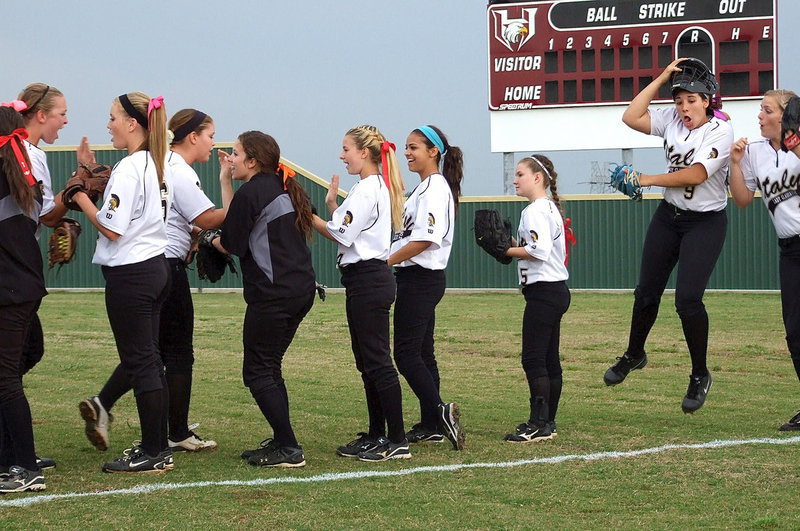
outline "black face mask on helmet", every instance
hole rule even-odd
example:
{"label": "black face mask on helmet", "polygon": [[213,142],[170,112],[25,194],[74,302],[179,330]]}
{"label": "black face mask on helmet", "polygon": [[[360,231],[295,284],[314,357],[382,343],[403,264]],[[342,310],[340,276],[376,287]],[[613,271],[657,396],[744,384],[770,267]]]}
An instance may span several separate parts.
{"label": "black face mask on helmet", "polygon": [[681,68],[681,72],[673,72],[670,79],[670,87],[673,98],[677,91],[684,90],[693,93],[697,93],[706,94],[710,98],[719,91],[719,85],[713,74],[707,66],[701,61],[695,58],[688,58],[677,64],[677,68]]}

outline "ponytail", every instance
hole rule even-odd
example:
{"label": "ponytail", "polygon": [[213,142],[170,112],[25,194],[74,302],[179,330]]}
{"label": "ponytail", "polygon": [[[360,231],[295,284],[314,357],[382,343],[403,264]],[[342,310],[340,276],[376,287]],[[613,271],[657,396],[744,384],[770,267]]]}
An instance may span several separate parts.
{"label": "ponytail", "polygon": [[307,240],[310,240],[313,232],[313,215],[310,200],[304,188],[295,180],[295,171],[281,163],[279,163],[277,173],[283,178],[284,188],[289,196],[296,213],[296,228],[303,234]]}
{"label": "ponytail", "polygon": [[[35,213],[36,201],[33,185],[29,184],[28,179],[24,174],[15,152],[15,147],[22,157],[22,160],[30,169],[31,165],[27,150],[19,137],[12,137],[0,148],[0,156],[2,160],[2,168],[8,182],[11,196],[20,208],[29,215]],[[24,120],[22,115],[12,108],[2,106],[0,110],[0,136],[12,135],[16,130],[23,129],[24,134]]]}
{"label": "ponytail", "polygon": [[166,110],[161,96],[152,99],[144,93],[138,92],[133,92],[122,95],[117,98],[123,110],[132,118],[136,120],[146,133],[144,143],[137,149],[149,151],[156,167],[159,184],[163,184],[163,179],[168,145],[166,128],[167,120]]}
{"label": "ponytail", "polygon": [[430,149],[436,147],[440,150],[437,156],[437,165],[441,165],[442,170],[442,174],[447,182],[454,200],[455,211],[457,212],[459,204],[459,198],[461,194],[461,183],[463,179],[463,152],[459,147],[450,145],[444,133],[436,126],[428,125],[415,129],[413,132],[417,133],[425,139],[426,146]]}

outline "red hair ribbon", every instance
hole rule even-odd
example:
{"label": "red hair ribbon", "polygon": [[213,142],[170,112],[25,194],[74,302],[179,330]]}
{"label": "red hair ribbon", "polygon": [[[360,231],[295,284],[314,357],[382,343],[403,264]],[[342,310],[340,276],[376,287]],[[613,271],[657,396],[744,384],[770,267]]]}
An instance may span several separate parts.
{"label": "red hair ribbon", "polygon": [[278,167],[278,171],[282,172],[283,176],[283,184],[284,190],[287,190],[287,186],[286,183],[288,178],[293,178],[296,176],[296,172],[290,168],[281,163],[279,163]]}
{"label": "red hair ribbon", "polygon": [[20,112],[27,110],[28,108],[27,104],[23,101],[17,99],[9,102],[0,103],[0,107],[9,107],[14,109],[15,111]]}
{"label": "red hair ribbon", "polygon": [[565,266],[569,265],[568,264],[569,256],[569,250],[571,246],[576,244],[577,240],[571,227],[571,218],[566,218],[564,223],[565,245]]}
{"label": "red hair ribbon", "polygon": [[152,110],[161,108],[164,104],[164,100],[163,96],[158,96],[149,100],[147,111],[147,118],[149,124],[150,117]]}
{"label": "red hair ribbon", "polygon": [[[0,136],[0,147],[1,147],[10,142],[17,161],[29,185],[32,186],[36,184],[36,181],[21,150],[22,141],[28,137],[27,131],[23,128],[18,128],[8,135]],[[12,141],[16,138],[16,142]]]}
{"label": "red hair ribbon", "polygon": [[385,140],[381,146],[381,159],[383,175],[383,178],[388,189],[391,189],[390,180],[388,173],[387,154],[389,150],[396,151],[396,146],[392,143]]}

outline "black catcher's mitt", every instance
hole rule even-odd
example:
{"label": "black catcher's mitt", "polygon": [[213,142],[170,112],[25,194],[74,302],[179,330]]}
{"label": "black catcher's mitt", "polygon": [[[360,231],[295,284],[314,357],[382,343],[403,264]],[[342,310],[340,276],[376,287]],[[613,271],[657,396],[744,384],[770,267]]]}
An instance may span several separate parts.
{"label": "black catcher's mitt", "polygon": [[213,246],[213,240],[221,235],[221,230],[217,229],[209,229],[200,232],[198,250],[196,258],[198,275],[200,279],[207,280],[213,283],[218,281],[224,273],[227,266],[233,274],[238,274],[234,264],[233,258],[228,254],[222,253]]}
{"label": "black catcher's mitt", "polygon": [[52,269],[55,265],[59,265],[59,270],[65,264],[70,263],[74,256],[76,249],[77,239],[81,232],[81,225],[76,220],[65,217],[60,220],[58,225],[54,230],[50,237],[48,247],[48,259],[49,269]]}
{"label": "black catcher's mitt", "polygon": [[80,207],[73,200],[74,195],[80,191],[84,191],[93,203],[97,204],[98,199],[102,197],[110,177],[112,169],[110,166],[93,163],[88,164],[80,164],[69,180],[68,180],[62,193],[62,201],[65,206],[72,210],[81,211]]}
{"label": "black catcher's mitt", "polygon": [[800,97],[795,96],[788,101],[782,117],[781,147],[783,151],[789,151],[800,145]]}
{"label": "black catcher's mitt", "polygon": [[512,258],[504,253],[512,246],[511,226],[510,222],[502,220],[500,213],[496,210],[478,210],[475,212],[474,225],[474,230],[476,242],[481,248],[498,261],[503,264],[511,264]]}

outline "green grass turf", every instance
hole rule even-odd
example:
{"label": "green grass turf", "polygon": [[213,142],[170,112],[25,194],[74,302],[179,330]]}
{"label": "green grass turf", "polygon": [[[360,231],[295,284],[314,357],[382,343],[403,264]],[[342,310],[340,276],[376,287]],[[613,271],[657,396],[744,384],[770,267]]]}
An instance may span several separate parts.
{"label": "green grass turf", "polygon": [[[333,451],[367,426],[360,375],[355,371],[344,314],[344,295],[334,293],[311,310],[286,356],[284,367],[294,426],[309,465],[302,469],[256,469],[241,461],[238,453],[272,434],[241,380],[241,327],[244,305],[240,294],[203,293],[194,296],[196,313],[194,390],[190,421],[202,423],[197,433],[220,443],[217,452],[176,455],[176,470],[164,475],[111,475],[100,472],[101,463],[119,456],[140,434],[133,395],[125,396],[115,407],[110,450],[98,453],[86,440],[76,404],[99,390],[118,360],[101,293],[55,293],[45,298],[40,314],[46,335],[46,358],[25,379],[26,393],[31,401],[38,454],[57,459],[59,468],[46,472],[47,494],[102,491],[146,484],[303,477],[328,473],[402,469],[425,466],[495,462],[725,440],[793,436],[776,430],[800,407],[800,388],[785,346],[778,294],[712,293],[705,298],[711,319],[709,363],[715,382],[705,407],[694,415],[683,415],[680,407],[691,366],[671,295],[667,295],[648,344],[649,365],[618,387],[606,388],[601,376],[626,345],[632,295],[576,292],[562,326],[562,359],[565,381],[556,440],[525,445],[503,443],[502,436],[528,417],[528,389],[519,361],[523,299],[518,293],[447,294],[438,308],[436,337],[444,400],[461,402],[468,449],[458,454],[447,444],[412,445],[413,459],[375,464],[338,458]],[[5,528],[250,528],[598,528],[798,528],[798,443],[777,446],[760,444],[715,449],[679,450],[628,458],[419,473],[395,477],[254,486],[219,486],[49,501],[24,508],[0,507],[0,523]],[[405,418],[408,427],[419,419],[417,401],[404,383]],[[0,502],[34,496],[25,494],[0,497]]]}

